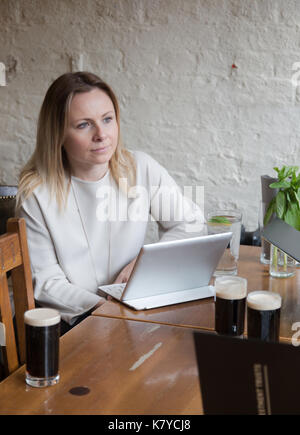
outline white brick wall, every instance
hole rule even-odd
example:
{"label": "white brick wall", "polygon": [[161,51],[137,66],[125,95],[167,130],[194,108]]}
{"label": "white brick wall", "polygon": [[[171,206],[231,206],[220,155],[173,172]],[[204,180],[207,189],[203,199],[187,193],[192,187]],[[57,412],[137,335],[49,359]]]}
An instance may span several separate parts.
{"label": "white brick wall", "polygon": [[243,209],[245,228],[253,231],[257,225],[258,204],[260,199],[260,175],[266,173],[273,174],[273,165],[300,164],[300,90],[292,85],[293,64],[300,61],[300,0],[0,0],[0,62],[5,63],[7,70],[7,87],[0,87],[0,184],[16,184],[19,171],[33,150],[37,115],[45,92],[52,80],[64,72],[82,67],[98,74],[111,84],[119,97],[121,107],[123,139],[129,148],[143,150],[149,153],[167,168],[180,185],[205,185],[205,211],[217,206]]}

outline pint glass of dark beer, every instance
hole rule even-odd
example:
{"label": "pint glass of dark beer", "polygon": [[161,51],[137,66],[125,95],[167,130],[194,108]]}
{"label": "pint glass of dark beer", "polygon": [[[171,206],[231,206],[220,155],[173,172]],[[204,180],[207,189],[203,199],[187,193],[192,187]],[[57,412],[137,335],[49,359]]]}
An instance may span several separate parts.
{"label": "pint glass of dark beer", "polygon": [[247,280],[244,278],[236,276],[218,276],[215,281],[215,290],[216,294],[215,301],[215,329],[217,333],[226,335],[241,336],[244,332],[245,307],[246,303],[247,287]]}
{"label": "pint glass of dark beer", "polygon": [[25,312],[24,316],[26,339],[26,383],[31,386],[36,387],[43,387],[56,384],[59,380],[59,347],[60,325],[60,316],[59,312],[53,309],[43,308],[36,308]]}
{"label": "pint glass of dark beer", "polygon": [[281,305],[282,300],[280,295],[276,293],[268,291],[255,291],[249,293],[247,297],[247,331],[248,337],[258,339],[269,342],[279,342],[280,315]]}

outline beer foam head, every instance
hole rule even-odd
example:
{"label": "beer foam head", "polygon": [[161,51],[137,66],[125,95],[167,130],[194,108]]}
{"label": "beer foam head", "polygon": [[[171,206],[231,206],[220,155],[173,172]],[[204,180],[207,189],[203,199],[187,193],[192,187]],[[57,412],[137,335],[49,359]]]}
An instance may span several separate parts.
{"label": "beer foam head", "polygon": [[245,278],[234,276],[221,276],[216,278],[215,282],[215,286],[216,296],[222,299],[226,299],[230,300],[241,299],[245,298],[247,293],[247,281]]}
{"label": "beer foam head", "polygon": [[276,293],[268,291],[253,291],[255,292],[250,292],[247,297],[247,305],[251,308],[257,310],[263,311],[274,310],[279,309],[281,306],[281,302],[282,300],[280,295]]}
{"label": "beer foam head", "polygon": [[29,310],[24,313],[24,320],[27,325],[39,327],[47,326],[51,326],[56,324],[60,322],[61,318],[59,313],[57,310],[45,308],[38,308],[30,310]]}

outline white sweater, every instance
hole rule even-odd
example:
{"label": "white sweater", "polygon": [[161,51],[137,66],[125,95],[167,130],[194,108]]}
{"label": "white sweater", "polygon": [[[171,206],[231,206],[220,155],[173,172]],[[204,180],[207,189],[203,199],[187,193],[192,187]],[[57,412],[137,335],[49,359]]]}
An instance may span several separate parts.
{"label": "white sweater", "polygon": [[[136,189],[129,190],[129,198],[119,191],[109,172],[99,181],[89,183],[72,176],[72,186],[68,196],[66,209],[60,213],[55,200],[51,200],[46,186],[37,187],[33,193],[22,205],[20,216],[25,217],[35,296],[40,305],[55,308],[60,311],[63,320],[71,324],[75,321],[77,317],[95,306],[101,298],[97,293],[99,285],[112,283],[122,269],[138,255],[140,249],[143,245],[150,213],[153,219],[158,222],[160,241],[198,236],[203,230],[201,210],[193,205],[185,203],[185,215],[182,216],[182,198],[181,191],[165,169],[144,152],[134,152],[137,168]],[[107,195],[108,191],[112,192],[110,202]],[[111,218],[107,218],[109,209]]]}

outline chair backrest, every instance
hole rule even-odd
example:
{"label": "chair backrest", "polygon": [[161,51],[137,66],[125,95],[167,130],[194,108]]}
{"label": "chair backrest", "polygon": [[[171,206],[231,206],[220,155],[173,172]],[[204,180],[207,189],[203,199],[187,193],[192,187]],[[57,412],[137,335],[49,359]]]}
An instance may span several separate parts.
{"label": "chair backrest", "polygon": [[8,218],[16,216],[15,215],[16,197],[18,189],[18,186],[0,185],[0,235],[6,233],[6,225]]}
{"label": "chair backrest", "polygon": [[[0,236],[0,320],[2,329],[5,334],[5,346],[2,342],[2,349],[4,364],[4,374],[7,375],[16,370],[21,364],[25,363],[26,353],[24,314],[26,310],[35,308],[34,296],[33,289],[29,256],[26,233],[26,226],[24,218],[9,218],[7,221],[7,232]],[[13,313],[10,301],[7,272],[11,271],[16,327],[16,335],[13,320]]]}

